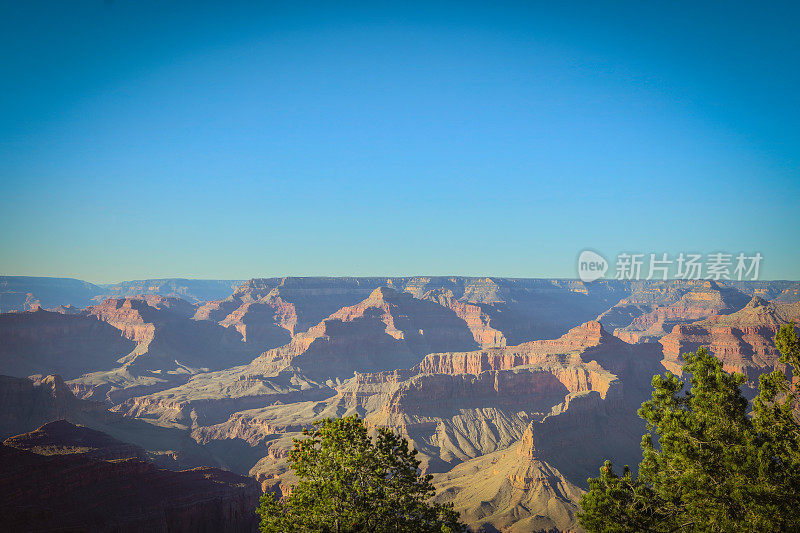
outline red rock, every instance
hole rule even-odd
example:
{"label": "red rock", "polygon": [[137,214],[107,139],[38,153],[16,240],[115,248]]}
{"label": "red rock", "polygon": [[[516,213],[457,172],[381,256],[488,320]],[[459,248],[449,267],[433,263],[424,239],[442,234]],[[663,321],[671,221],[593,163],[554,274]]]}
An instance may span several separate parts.
{"label": "red rock", "polygon": [[671,331],[676,324],[684,324],[716,314],[727,314],[742,309],[749,298],[740,291],[731,287],[722,285],[714,281],[700,280],[689,281],[643,282],[633,293],[597,319],[613,331],[614,335],[629,343],[654,342]]}
{"label": "red rock", "polygon": [[306,332],[296,335],[288,345],[265,352],[250,365],[253,371],[269,372],[290,364],[300,368],[309,375],[321,376],[350,377],[355,372],[367,372],[408,368],[417,362],[426,353],[443,349],[468,349],[477,345],[465,322],[452,311],[430,301],[417,299],[406,293],[399,293],[386,286],[374,290],[367,299],[355,305],[342,308]]}
{"label": "red rock", "polygon": [[782,325],[800,319],[800,303],[786,304],[775,302],[767,302],[757,297],[753,297],[746,307],[737,312],[727,315],[719,315],[687,325],[677,325],[670,334],[661,339],[664,355],[663,365],[672,372],[681,375],[682,360],[681,354],[695,351],[702,346],[708,347],[710,352],[722,360],[724,369],[729,372],[738,372],[747,375],[752,387],[762,372],[784,368],[777,362],[780,355],[774,344],[774,337]]}

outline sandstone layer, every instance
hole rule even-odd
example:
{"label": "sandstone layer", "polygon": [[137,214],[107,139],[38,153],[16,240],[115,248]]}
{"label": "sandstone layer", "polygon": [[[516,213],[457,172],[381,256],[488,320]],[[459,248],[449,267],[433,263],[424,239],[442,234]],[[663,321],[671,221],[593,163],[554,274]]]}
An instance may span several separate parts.
{"label": "sandstone layer", "polygon": [[601,315],[598,320],[611,330],[614,335],[629,343],[656,342],[663,336],[671,332],[675,325],[684,324],[714,315],[732,313],[744,307],[749,299],[745,293],[735,288],[714,281],[690,280],[691,281],[640,282],[632,294]]}
{"label": "sandstone layer", "polygon": [[[645,429],[635,410],[650,394],[650,380],[678,353],[707,342],[729,368],[773,369],[776,354],[770,340],[776,328],[798,314],[786,305],[794,285],[789,282],[650,282],[545,280],[453,277],[255,279],[205,302],[176,290],[184,285],[174,280],[134,282],[119,288],[118,296],[81,310],[59,301],[56,312],[25,312],[0,316],[0,360],[21,377],[61,364],[71,379],[65,384],[57,375],[30,379],[0,378],[0,427],[17,447],[48,454],[48,460],[115,458],[130,454],[176,470],[197,465],[217,466],[254,477],[264,490],[286,493],[295,481],[285,459],[293,439],[321,418],[359,414],[371,428],[387,426],[405,435],[419,451],[424,470],[435,474],[441,498],[454,503],[472,525],[511,530],[574,529],[577,497],[605,459],[635,467],[641,455],[639,444]],[[30,308],[43,305],[34,290],[23,292]],[[695,327],[698,334],[667,335]]]}
{"label": "sandstone layer", "polygon": [[774,344],[775,335],[783,324],[800,321],[800,303],[787,304],[778,302],[768,302],[754,296],[751,301],[740,311],[727,315],[718,315],[686,325],[676,326],[670,334],[661,339],[664,356],[663,366],[680,376],[682,363],[681,354],[695,351],[702,346],[708,347],[709,351],[722,360],[725,371],[743,373],[748,377],[751,387],[756,384],[758,376],[764,372],[783,368],[778,361],[780,354]]}

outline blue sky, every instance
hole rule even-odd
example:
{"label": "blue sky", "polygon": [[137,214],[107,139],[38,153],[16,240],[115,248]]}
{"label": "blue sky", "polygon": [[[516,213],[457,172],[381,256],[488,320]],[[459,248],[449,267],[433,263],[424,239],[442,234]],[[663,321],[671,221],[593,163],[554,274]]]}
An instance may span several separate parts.
{"label": "blue sky", "polygon": [[763,279],[800,279],[800,252],[796,243],[800,209],[800,9],[796,3],[682,2],[357,3],[157,2],[118,0],[114,2],[1,2],[0,34],[0,274],[67,276],[99,282],[152,277],[240,278],[286,275],[484,275],[534,277],[575,277],[578,252],[589,247],[611,258],[619,252],[761,252]]}

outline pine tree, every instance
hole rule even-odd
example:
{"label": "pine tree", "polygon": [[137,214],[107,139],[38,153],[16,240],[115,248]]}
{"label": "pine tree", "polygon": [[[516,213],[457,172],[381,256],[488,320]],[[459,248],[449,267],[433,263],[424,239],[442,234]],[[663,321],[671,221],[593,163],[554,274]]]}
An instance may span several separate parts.
{"label": "pine tree", "polygon": [[[690,389],[684,393],[685,383],[670,373],[653,377],[653,397],[642,405],[638,414],[647,421],[649,433],[642,440],[643,457],[636,479],[626,467],[621,477],[614,473],[612,463],[606,462],[599,477],[588,480],[590,489],[581,499],[580,523],[590,531],[614,532],[735,531],[800,531],[800,431],[797,388],[780,370],[760,376],[759,394],[754,401],[752,413],[748,414],[748,403],[739,390],[745,376],[725,372],[720,361],[702,348],[695,353],[685,354],[685,372],[690,375]],[[793,324],[782,327],[776,338],[776,345],[782,354],[780,362],[792,368],[794,376],[800,368],[800,344]]]}
{"label": "pine tree", "polygon": [[314,430],[304,432],[307,438],[295,440],[288,459],[300,480],[284,501],[277,501],[271,493],[263,496],[257,512],[261,517],[261,532],[441,532],[465,531],[465,527],[458,522],[458,515],[451,507],[429,502],[435,493],[430,475],[420,476],[418,452],[409,446],[407,441],[386,428],[378,428],[374,439],[370,437],[366,425],[356,416],[338,419],[327,419],[316,423]]}

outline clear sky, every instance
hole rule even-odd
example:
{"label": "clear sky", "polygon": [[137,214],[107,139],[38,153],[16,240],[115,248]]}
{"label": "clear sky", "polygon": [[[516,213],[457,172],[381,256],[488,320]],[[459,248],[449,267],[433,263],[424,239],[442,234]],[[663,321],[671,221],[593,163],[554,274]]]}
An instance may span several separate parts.
{"label": "clear sky", "polygon": [[800,279],[800,31],[798,2],[589,2],[328,3],[88,1],[0,1],[0,274],[67,276],[99,282],[152,277],[240,278],[288,275],[486,275],[532,277],[575,277],[577,253],[587,247],[611,257],[618,252],[761,252],[763,279]]}

